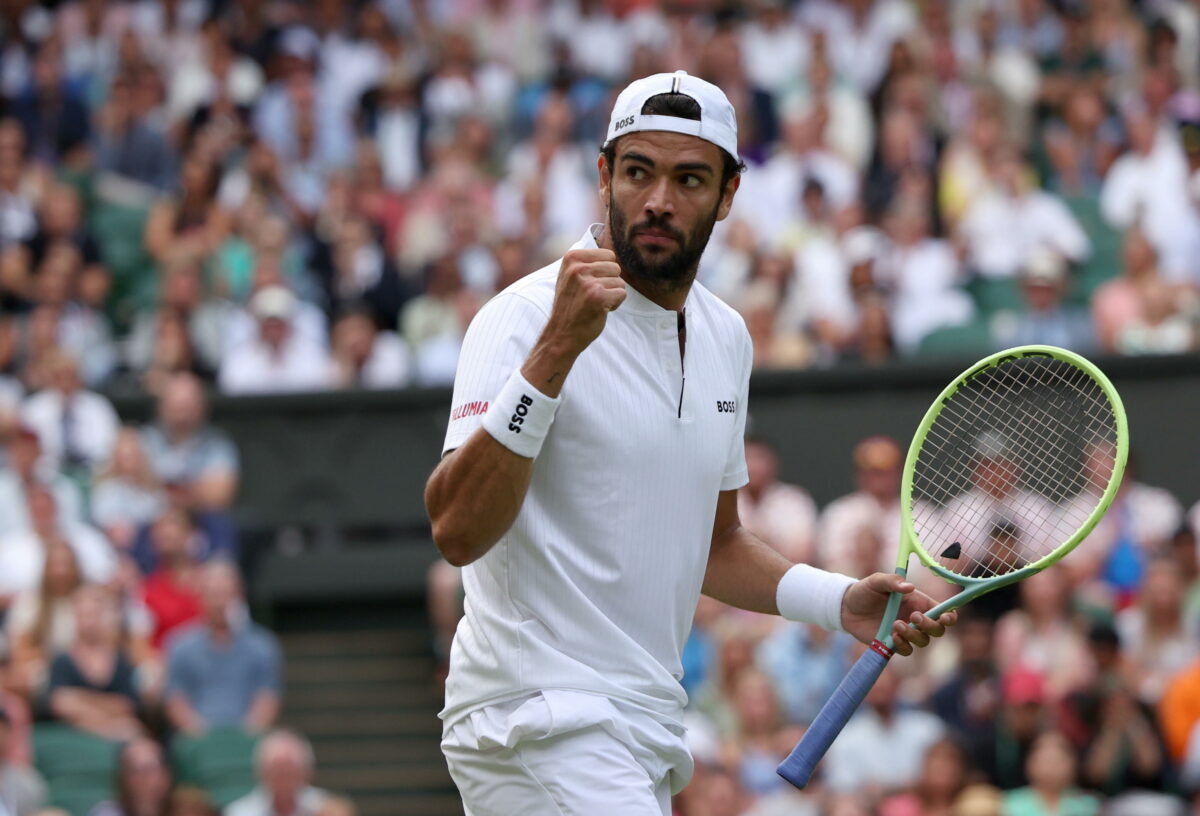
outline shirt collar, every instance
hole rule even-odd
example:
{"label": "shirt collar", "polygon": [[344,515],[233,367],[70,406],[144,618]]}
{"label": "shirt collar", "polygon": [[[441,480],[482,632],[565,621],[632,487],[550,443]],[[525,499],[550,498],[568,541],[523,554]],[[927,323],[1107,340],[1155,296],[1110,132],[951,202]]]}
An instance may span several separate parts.
{"label": "shirt collar", "polygon": [[[665,309],[647,298],[627,283],[626,287],[627,297],[617,311],[644,316],[654,316],[673,315],[678,314],[673,310]],[[598,248],[597,240],[606,227],[604,223],[592,223],[580,239],[570,249],[593,249]],[[685,304],[685,310],[692,298],[692,294],[690,289]]]}

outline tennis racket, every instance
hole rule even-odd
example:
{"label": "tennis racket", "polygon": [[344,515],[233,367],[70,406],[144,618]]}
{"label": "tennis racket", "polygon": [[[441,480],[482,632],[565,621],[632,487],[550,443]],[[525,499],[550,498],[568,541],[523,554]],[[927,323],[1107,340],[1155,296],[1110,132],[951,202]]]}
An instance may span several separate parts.
{"label": "tennis racket", "polygon": [[[904,577],[912,554],[939,576],[962,587],[962,591],[927,612],[932,619],[990,591],[1020,580],[1055,564],[1088,535],[1110,505],[1121,481],[1128,454],[1127,418],[1117,390],[1097,367],[1077,354],[1052,346],[1022,346],[993,354],[970,367],[941,392],[921,421],[907,455],[901,488],[901,542],[895,572]],[[901,604],[901,594],[892,593],[875,640],[840,683],[790,755],[778,766],[779,775],[803,789],[819,762],[883,670],[892,654],[891,628]]]}

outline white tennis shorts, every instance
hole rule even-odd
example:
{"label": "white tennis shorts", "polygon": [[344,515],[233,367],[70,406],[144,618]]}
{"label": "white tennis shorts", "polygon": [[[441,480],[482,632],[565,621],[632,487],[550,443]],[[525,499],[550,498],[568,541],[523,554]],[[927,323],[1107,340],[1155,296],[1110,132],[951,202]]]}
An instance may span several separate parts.
{"label": "white tennis shorts", "polygon": [[449,723],[444,730],[442,746],[451,775],[458,788],[468,816],[671,816],[670,797],[689,781],[694,767],[681,728],[663,723],[649,715],[595,695],[568,691],[546,690],[521,699],[477,709]]}

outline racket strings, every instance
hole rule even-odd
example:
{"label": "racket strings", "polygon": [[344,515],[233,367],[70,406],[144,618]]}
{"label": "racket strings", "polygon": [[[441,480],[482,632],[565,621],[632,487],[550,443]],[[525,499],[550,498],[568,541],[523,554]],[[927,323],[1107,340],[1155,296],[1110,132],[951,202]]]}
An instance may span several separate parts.
{"label": "racket strings", "polygon": [[1056,358],[1035,356],[1010,359],[974,375],[948,398],[923,441],[913,473],[910,511],[920,545],[945,568],[959,574],[986,577],[1006,574],[1047,555],[1067,541],[1091,517],[1115,469],[1117,429],[1114,409],[1102,387],[1083,369]]}

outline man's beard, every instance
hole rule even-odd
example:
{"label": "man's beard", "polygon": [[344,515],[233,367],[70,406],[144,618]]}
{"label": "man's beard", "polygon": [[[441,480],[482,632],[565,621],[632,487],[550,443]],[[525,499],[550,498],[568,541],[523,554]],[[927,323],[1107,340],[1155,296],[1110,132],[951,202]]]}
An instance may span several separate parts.
{"label": "man's beard", "polygon": [[[613,248],[622,269],[632,277],[652,284],[666,290],[677,290],[690,284],[694,278],[699,260],[706,246],[717,218],[720,200],[707,219],[698,223],[689,241],[665,216],[652,216],[630,228],[623,214],[615,205],[610,191],[609,216]],[[678,246],[675,251],[646,258],[633,243],[637,234],[651,229],[665,233],[675,240]]]}

